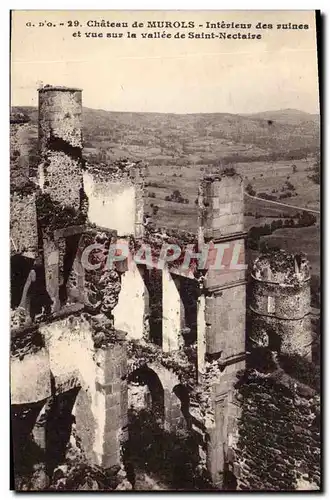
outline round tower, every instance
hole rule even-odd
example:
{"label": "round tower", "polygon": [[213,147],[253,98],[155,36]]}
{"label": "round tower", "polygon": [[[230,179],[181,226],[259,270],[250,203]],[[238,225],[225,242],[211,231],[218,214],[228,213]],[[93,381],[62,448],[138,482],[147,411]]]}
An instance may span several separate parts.
{"label": "round tower", "polygon": [[52,86],[45,86],[39,90],[39,144],[41,159],[41,164],[39,168],[39,183],[43,192],[49,194],[54,201],[79,210],[82,184],[82,93],[81,89]]}
{"label": "round tower", "polygon": [[251,274],[251,289],[249,309],[251,320],[250,340],[255,345],[268,345],[272,350],[288,354],[296,353],[311,359],[311,350],[312,336],[310,320],[310,278],[309,263],[305,254],[292,255],[283,250],[260,255],[254,262]]}

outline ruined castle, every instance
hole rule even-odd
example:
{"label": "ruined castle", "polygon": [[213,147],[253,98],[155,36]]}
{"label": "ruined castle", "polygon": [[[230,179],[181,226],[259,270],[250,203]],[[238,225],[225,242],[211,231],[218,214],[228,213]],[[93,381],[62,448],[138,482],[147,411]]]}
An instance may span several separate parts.
{"label": "ruined castle", "polygon": [[[47,86],[39,89],[39,163],[37,181],[18,184],[11,190],[11,274],[12,278],[11,377],[12,439],[16,474],[22,474],[33,442],[34,460],[42,472],[38,489],[47,489],[54,471],[63,460],[73,432],[88,464],[117,472],[117,486],[126,481],[124,450],[130,440],[128,413],[138,395],[138,385],[147,386],[147,403],[159,416],[164,431],[175,433],[180,429],[195,437],[198,468],[206,474],[215,488],[224,488],[228,474],[236,478],[237,487],[248,489],[251,466],[245,455],[262,446],[250,437],[250,444],[242,441],[245,406],[236,395],[237,376],[245,372],[248,361],[246,314],[246,271],[244,267],[244,195],[242,179],[234,172],[224,172],[202,179],[199,190],[195,233],[151,231],[145,221],[144,185],[146,168],[140,163],[116,162],[104,172],[85,164],[82,153],[82,93],[79,89]],[[307,261],[279,252],[276,257],[262,256],[254,263],[251,279],[253,292],[249,311],[252,347],[269,346],[273,351],[310,358],[312,340],[309,322],[309,274]],[[155,271],[136,261],[119,260],[109,269],[104,265],[111,244],[120,241],[136,252],[147,242],[156,256],[163,242],[189,245],[197,251],[205,244],[240,245],[240,267],[217,269],[210,265],[201,272],[195,268],[183,273],[180,267],[170,262],[162,269]],[[12,162],[30,175],[24,136],[25,120],[15,118],[11,125]],[[82,261],[84,249],[90,245],[97,246],[92,269],[86,269]],[[271,487],[273,483],[256,479],[252,486]],[[288,485],[297,483],[296,472],[289,473]],[[318,483],[317,465],[308,481]],[[307,397],[309,405],[315,405],[315,391]],[[159,303],[155,304],[154,285],[157,281]],[[287,468],[295,470],[298,458]],[[254,409],[248,408],[252,424]]]}

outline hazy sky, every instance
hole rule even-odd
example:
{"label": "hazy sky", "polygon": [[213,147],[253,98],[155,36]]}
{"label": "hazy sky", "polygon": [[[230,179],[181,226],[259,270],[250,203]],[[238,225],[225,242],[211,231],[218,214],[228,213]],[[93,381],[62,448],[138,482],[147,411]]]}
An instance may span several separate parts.
{"label": "hazy sky", "polygon": [[[12,105],[37,105],[37,87],[39,83],[75,86],[83,88],[83,106],[116,111],[150,111],[184,113],[207,112],[250,113],[273,109],[294,108],[313,113],[319,112],[316,43],[314,12],[309,11],[98,11],[17,11],[13,12],[12,38]],[[204,28],[184,29],[166,29],[168,33],[217,33],[261,33],[263,38],[259,40],[148,39],[110,38],[86,38],[84,31],[119,33],[134,30],[125,28],[86,28],[86,22],[103,20],[119,22],[143,22],[147,24],[147,20],[194,21],[196,25],[203,24]],[[252,29],[225,29],[209,30],[205,29],[205,21],[214,22],[252,23]],[[276,30],[276,24],[289,22],[309,25],[309,30]],[[58,27],[60,21],[66,24],[68,20],[78,20],[82,28]],[[273,29],[259,30],[254,27],[259,22],[273,25]],[[57,27],[37,27],[38,22],[52,21]],[[142,29],[138,32],[163,32],[162,29]],[[79,38],[71,35],[79,30],[83,35]],[[36,24],[34,28],[25,25],[29,22]]]}

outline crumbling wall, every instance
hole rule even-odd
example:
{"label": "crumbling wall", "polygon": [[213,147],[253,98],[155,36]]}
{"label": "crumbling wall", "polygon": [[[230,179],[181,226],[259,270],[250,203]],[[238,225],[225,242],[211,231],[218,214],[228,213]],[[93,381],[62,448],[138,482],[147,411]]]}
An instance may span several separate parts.
{"label": "crumbling wall", "polygon": [[10,177],[11,185],[22,185],[29,182],[31,157],[30,159],[30,143],[31,129],[32,129],[29,118],[22,113],[11,113],[10,120]]}
{"label": "crumbling wall", "polygon": [[115,268],[108,265],[109,246],[116,241],[116,237],[113,233],[97,231],[96,232],[84,235],[79,244],[80,249],[80,253],[90,245],[98,245],[97,251],[91,253],[89,257],[88,262],[96,265],[97,268],[90,270],[86,268],[84,274],[84,282],[85,286],[84,301],[88,308],[93,310],[95,314],[99,312],[103,313],[109,319],[113,320],[113,316],[112,311],[118,303],[121,286],[121,274]]}
{"label": "crumbling wall", "polygon": [[48,354],[43,337],[37,330],[34,329],[17,335],[12,339],[11,346],[11,357],[10,361],[11,379],[11,404],[16,405],[32,403],[46,399],[51,395],[51,375]]}
{"label": "crumbling wall", "polygon": [[143,232],[144,192],[144,169],[141,167],[127,161],[121,161],[99,171],[95,168],[89,168],[84,174],[84,188],[89,200],[88,218],[90,222],[100,227],[117,231],[119,236],[133,235],[137,237],[142,236]]}
{"label": "crumbling wall", "polygon": [[306,489],[320,489],[320,405],[319,396],[312,389],[300,386],[294,379],[291,384],[285,383],[273,375],[264,375],[255,371],[250,371],[240,378],[237,388],[237,399],[242,409],[242,413],[239,426],[239,437],[235,445],[235,457],[233,471],[237,480],[237,489],[242,490],[265,490],[288,491],[299,489],[301,483],[305,483]]}
{"label": "crumbling wall", "polygon": [[275,251],[260,255],[254,262],[252,274],[258,280],[281,284],[301,284],[310,278],[310,272],[309,263],[305,254],[302,253],[297,255],[291,254],[281,249],[282,250]]}
{"label": "crumbling wall", "polygon": [[11,254],[20,254],[32,258],[37,256],[38,248],[37,218],[36,207],[36,193],[24,194],[15,191],[11,193],[10,202],[10,227],[11,249]]}
{"label": "crumbling wall", "polygon": [[[12,347],[11,375],[12,381],[11,394],[13,409],[17,414],[20,422],[22,412],[20,408],[27,405],[33,405],[40,400],[43,404],[48,398],[52,398],[50,416],[46,421],[43,431],[48,427],[48,434],[52,435],[51,429],[63,437],[67,433],[68,440],[70,435],[73,415],[75,419],[75,429],[86,459],[86,463],[106,468],[121,464],[121,445],[127,438],[127,413],[126,350],[123,342],[124,335],[114,331],[111,323],[104,315],[92,316],[84,313],[79,315],[77,313],[39,325],[39,331],[35,331],[22,337],[15,337]],[[56,446],[52,440],[46,454],[46,459],[52,463],[51,473],[56,463]],[[65,451],[66,440],[57,445]],[[19,429],[16,425],[17,439],[21,438]],[[69,427],[61,430],[63,425]]]}

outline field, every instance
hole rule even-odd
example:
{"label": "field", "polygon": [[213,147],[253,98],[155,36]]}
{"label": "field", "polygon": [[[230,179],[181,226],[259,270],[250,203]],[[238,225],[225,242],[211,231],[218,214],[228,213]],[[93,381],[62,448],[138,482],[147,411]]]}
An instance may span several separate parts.
{"label": "field", "polygon": [[308,256],[311,267],[311,273],[314,275],[320,275],[320,228],[317,226],[310,226],[312,227],[290,228],[278,229],[271,235],[262,237],[262,239],[268,242],[269,246],[275,245],[291,252],[297,252],[301,251],[307,254]]}
{"label": "field", "polygon": [[[154,196],[149,202],[158,206],[157,221],[158,225],[178,225],[190,227],[195,220],[196,207],[195,202],[198,190],[198,182],[205,172],[217,171],[217,166],[210,166],[196,165],[180,167],[169,166],[165,169],[161,166],[153,165],[149,167],[148,186],[148,194]],[[320,189],[312,180],[308,179],[309,171],[314,162],[314,157],[293,162],[287,161],[280,161],[271,163],[263,162],[248,162],[235,164],[235,168],[244,178],[246,185],[250,183],[257,194],[264,193],[275,195],[274,191],[280,194],[287,181],[293,184],[295,190],[292,196],[281,200],[277,197],[277,201],[281,201],[285,204],[312,209],[319,210],[320,204]],[[255,225],[260,225],[271,222],[274,218],[286,218],[295,217],[299,211],[295,208],[277,206],[264,201],[257,200],[246,197],[246,230]],[[174,204],[166,201],[165,197],[176,189],[190,202],[186,205]],[[296,165],[297,171],[292,172],[292,165]],[[177,213],[172,213],[176,205]]]}

